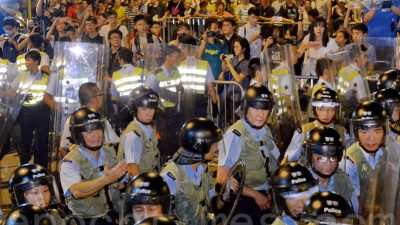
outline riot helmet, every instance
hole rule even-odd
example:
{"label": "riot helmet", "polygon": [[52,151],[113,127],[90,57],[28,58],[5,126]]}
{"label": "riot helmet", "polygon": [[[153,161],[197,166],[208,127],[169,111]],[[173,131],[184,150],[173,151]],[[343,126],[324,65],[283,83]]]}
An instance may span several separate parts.
{"label": "riot helmet", "polygon": [[274,199],[277,211],[279,215],[287,214],[288,215],[295,219],[299,219],[302,212],[303,208],[298,207],[295,209],[287,208],[286,201],[301,199],[305,201],[298,201],[304,203],[313,194],[319,191],[318,181],[315,179],[307,168],[295,162],[291,162],[280,166],[274,174],[272,178],[272,184]]}
{"label": "riot helmet", "polygon": [[399,116],[400,112],[400,95],[398,91],[394,89],[383,89],[378,91],[375,95],[373,100],[379,103],[384,107],[388,114],[389,127],[394,133],[399,134],[400,134],[400,120]]}
{"label": "riot helmet", "polygon": [[330,192],[321,192],[314,194],[306,204],[303,213],[301,217],[301,224],[306,225],[310,223],[313,224],[317,224],[334,225],[338,224],[343,225],[351,225],[356,224],[356,218],[354,213],[352,209],[346,200],[341,196],[337,194]]}
{"label": "riot helmet", "polygon": [[[155,212],[160,216],[162,215],[169,216],[171,209],[172,199],[169,188],[167,184],[159,174],[152,172],[143,173],[134,177],[134,179],[128,183],[125,196],[123,200],[123,212],[119,215],[124,217],[119,220],[125,220],[124,224],[131,224],[133,223],[128,221],[136,221],[142,220],[149,216],[146,210],[147,209],[143,210],[142,207],[149,206],[153,207],[151,210]],[[142,211],[146,211],[146,212],[140,212]],[[152,216],[156,215],[149,215]]]}
{"label": "riot helmet", "polygon": [[185,165],[189,165],[194,163],[201,162],[205,161],[207,153],[209,153],[211,149],[213,144],[219,142],[223,137],[223,132],[220,128],[216,126],[214,122],[208,119],[204,118],[193,118],[185,123],[182,127],[180,131],[179,137],[181,148],[177,151],[173,157],[173,161],[174,161],[178,164]]}
{"label": "riot helmet", "polygon": [[82,107],[77,110],[71,115],[70,123],[69,127],[73,144],[81,145],[90,150],[95,151],[99,150],[103,144],[96,146],[89,146],[85,141],[82,132],[89,132],[94,130],[101,129],[104,133],[104,120],[103,116],[99,113],[88,107]]}
{"label": "riot helmet", "polygon": [[387,133],[386,129],[387,127],[386,121],[387,119],[387,113],[385,109],[377,102],[372,102],[367,101],[360,103],[354,111],[351,121],[351,128],[352,136],[355,141],[359,141],[360,146],[366,151],[370,153],[376,152],[385,142],[385,138],[382,139],[378,146],[370,146],[375,148],[373,149],[367,146],[365,146],[361,143],[359,135],[359,131],[366,131],[370,128],[377,128],[382,127],[384,132],[384,137]]}
{"label": "riot helmet", "polygon": [[377,82],[377,86],[378,90],[391,88],[396,90],[399,91],[400,91],[400,78],[399,80],[400,74],[400,70],[390,70],[386,71],[380,75]]}
{"label": "riot helmet", "polygon": [[[309,111],[309,115],[318,120],[322,124],[327,125],[332,123],[333,119],[340,118],[340,110],[341,112],[340,106],[341,106],[338,95],[335,91],[331,89],[326,87],[322,87],[315,92],[312,97],[310,106]],[[333,115],[328,111],[333,111],[334,113]],[[323,113],[327,111],[329,113]]]}
{"label": "riot helmet", "polygon": [[145,219],[134,224],[137,225],[176,225],[176,224],[172,219],[165,217],[152,217]]}
{"label": "riot helmet", "polygon": [[[274,106],[274,102],[272,93],[268,90],[268,88],[263,85],[259,84],[255,84],[247,88],[241,101],[241,107],[243,114],[242,114],[244,118],[248,121],[251,126],[255,126],[249,122],[247,118],[247,114],[249,107],[251,107],[257,109],[268,110],[272,110],[273,106]],[[256,127],[255,128],[259,129],[262,127]]]}
{"label": "riot helmet", "polygon": [[136,117],[140,122],[144,124],[149,125],[151,122],[142,121],[138,116],[138,108],[140,107],[153,109],[157,109],[159,104],[159,97],[158,93],[152,90],[151,88],[143,86],[141,86],[136,88],[131,92],[130,96],[130,100],[128,106],[130,111],[134,113]]}
{"label": "riot helmet", "polygon": [[[335,129],[322,126],[324,127],[317,127],[312,130],[308,133],[307,139],[304,145],[304,149],[305,153],[307,166],[311,167],[315,173],[317,173],[320,177],[327,178],[333,175],[336,170],[338,165],[342,158],[344,149],[343,143],[341,137]],[[314,165],[313,160],[313,154],[318,155],[315,160],[317,164],[321,163],[325,163],[324,160],[329,160],[332,162],[337,162],[336,168],[329,174],[322,172],[318,169],[319,165]]]}
{"label": "riot helmet", "polygon": [[29,225],[56,225],[56,221],[52,218],[51,214],[46,211],[46,210],[34,205],[28,204],[24,204],[14,209],[7,215],[2,223],[2,225],[16,225],[20,224]]}
{"label": "riot helmet", "polygon": [[35,164],[24,164],[17,168],[11,175],[9,179],[9,189],[8,189],[12,203],[14,207],[22,205],[27,203],[35,205],[44,208],[60,203],[59,191],[54,177],[43,167],[39,165]]}

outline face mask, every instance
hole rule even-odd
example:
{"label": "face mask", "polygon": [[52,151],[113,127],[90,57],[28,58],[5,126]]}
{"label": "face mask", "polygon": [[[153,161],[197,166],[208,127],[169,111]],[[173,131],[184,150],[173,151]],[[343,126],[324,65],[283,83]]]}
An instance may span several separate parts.
{"label": "face mask", "polygon": [[4,30],[9,37],[12,37],[13,35],[13,30],[11,29],[4,29]]}

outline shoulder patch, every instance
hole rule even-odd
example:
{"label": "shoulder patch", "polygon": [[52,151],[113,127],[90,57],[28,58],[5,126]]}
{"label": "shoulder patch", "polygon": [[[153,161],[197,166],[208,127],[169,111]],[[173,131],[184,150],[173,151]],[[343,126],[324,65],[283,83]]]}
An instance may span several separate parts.
{"label": "shoulder patch", "polygon": [[240,137],[241,135],[240,131],[239,131],[236,129],[235,128],[232,132],[236,135]]}
{"label": "shoulder patch", "polygon": [[176,178],[171,172],[168,172],[167,175],[168,176],[173,180],[174,180],[175,182]]}
{"label": "shoulder patch", "polygon": [[133,131],[138,137],[142,137],[141,136],[138,131],[134,130]]}
{"label": "shoulder patch", "polygon": [[347,155],[344,157],[355,165],[354,161]]}

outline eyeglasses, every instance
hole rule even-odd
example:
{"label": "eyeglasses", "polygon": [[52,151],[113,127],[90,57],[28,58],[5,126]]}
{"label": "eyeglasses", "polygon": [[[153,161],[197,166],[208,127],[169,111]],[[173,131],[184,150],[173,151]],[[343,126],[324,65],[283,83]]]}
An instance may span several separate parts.
{"label": "eyeglasses", "polygon": [[100,96],[104,96],[104,93],[99,93],[99,94],[92,96],[92,98],[99,97]]}
{"label": "eyeglasses", "polygon": [[328,156],[317,156],[316,161],[319,163],[324,163],[328,161],[328,158],[330,162],[338,162],[338,157],[336,156],[326,157]]}

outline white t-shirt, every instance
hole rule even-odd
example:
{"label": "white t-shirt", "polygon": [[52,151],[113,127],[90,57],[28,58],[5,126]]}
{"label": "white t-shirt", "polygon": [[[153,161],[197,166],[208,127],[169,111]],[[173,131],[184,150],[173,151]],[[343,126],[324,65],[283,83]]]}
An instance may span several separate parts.
{"label": "white t-shirt", "polygon": [[236,15],[240,18],[240,22],[243,23],[248,22],[248,10],[253,7],[256,7],[253,4],[249,3],[248,5],[244,5],[242,4],[238,5],[235,11],[235,15]]}
{"label": "white t-shirt", "polygon": [[[313,75],[311,76],[316,76],[315,68],[317,59],[326,57],[327,53],[330,52],[336,52],[339,48],[339,46],[337,45],[335,40],[331,38],[330,37],[326,47],[315,48],[313,47],[306,50],[304,54],[305,54],[302,68],[302,75],[306,76]],[[309,34],[307,34],[304,38],[302,43],[307,44],[309,41]]]}

